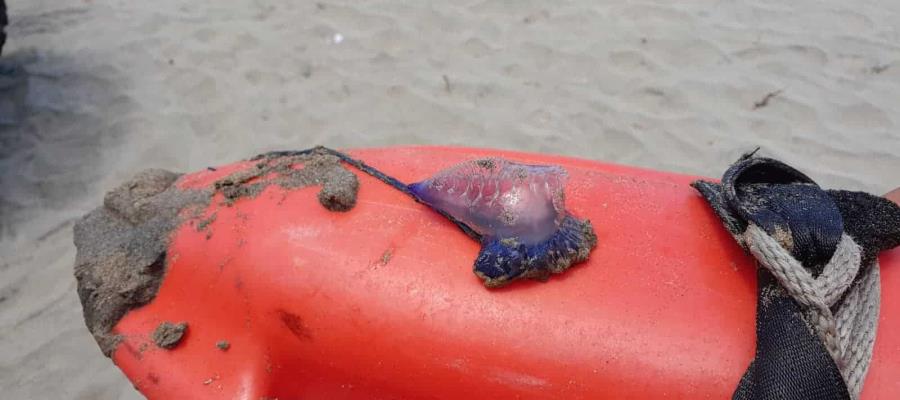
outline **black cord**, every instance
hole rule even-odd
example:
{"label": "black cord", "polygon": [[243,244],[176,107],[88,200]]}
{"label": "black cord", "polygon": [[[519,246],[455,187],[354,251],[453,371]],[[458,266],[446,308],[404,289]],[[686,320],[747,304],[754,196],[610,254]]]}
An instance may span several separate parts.
{"label": "black cord", "polygon": [[482,235],[475,231],[465,223],[442,210],[436,208],[425,202],[409,189],[408,185],[382,172],[360,160],[355,159],[344,153],[333,149],[321,146],[308,149],[293,151],[275,151],[262,154],[255,157],[251,160],[257,160],[266,157],[273,157],[296,156],[318,154],[324,154],[336,156],[342,161],[367,174],[372,176],[388,185],[409,196],[418,203],[423,204],[435,211],[449,220],[462,230],[466,235],[480,243],[482,239]]}

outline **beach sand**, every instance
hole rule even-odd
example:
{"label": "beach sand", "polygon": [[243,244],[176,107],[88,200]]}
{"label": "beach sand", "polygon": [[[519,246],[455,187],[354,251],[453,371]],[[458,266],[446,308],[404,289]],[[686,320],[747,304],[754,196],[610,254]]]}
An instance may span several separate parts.
{"label": "beach sand", "polygon": [[266,150],[306,148],[314,144],[343,147],[431,144],[479,146],[558,154],[716,177],[742,153],[756,148],[796,166],[826,186],[883,193],[900,184],[900,3],[893,1],[761,1],[749,6],[736,1],[630,2],[567,1],[551,7],[538,1],[393,2],[189,1],[11,0],[9,39],[0,63],[0,390],[9,399],[141,399],[111,362],[103,357],[84,325],[73,279],[72,221],[100,203],[105,190],[150,166],[185,172],[237,160]]}

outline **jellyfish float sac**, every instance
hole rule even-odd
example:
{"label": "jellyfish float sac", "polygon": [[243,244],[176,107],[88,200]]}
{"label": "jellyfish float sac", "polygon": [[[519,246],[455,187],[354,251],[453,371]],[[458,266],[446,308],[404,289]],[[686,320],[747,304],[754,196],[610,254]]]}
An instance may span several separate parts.
{"label": "jellyfish float sac", "polygon": [[481,236],[482,247],[474,265],[474,273],[482,279],[486,287],[500,287],[516,279],[529,278],[545,280],[552,274],[562,273],[573,265],[586,260],[597,239],[590,221],[578,219],[566,211],[564,190],[567,177],[566,171],[558,166],[521,164],[498,158],[489,158],[465,162],[438,173],[430,179],[409,185],[410,191],[422,202],[453,217]]}

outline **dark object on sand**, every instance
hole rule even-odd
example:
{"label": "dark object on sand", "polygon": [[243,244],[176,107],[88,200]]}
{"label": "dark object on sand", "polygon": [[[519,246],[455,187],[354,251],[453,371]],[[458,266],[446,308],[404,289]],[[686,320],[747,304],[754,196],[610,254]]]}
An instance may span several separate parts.
{"label": "dark object on sand", "polygon": [[5,0],[0,0],[0,55],[2,55],[2,50],[6,40],[5,28],[8,24],[7,10],[6,7]]}

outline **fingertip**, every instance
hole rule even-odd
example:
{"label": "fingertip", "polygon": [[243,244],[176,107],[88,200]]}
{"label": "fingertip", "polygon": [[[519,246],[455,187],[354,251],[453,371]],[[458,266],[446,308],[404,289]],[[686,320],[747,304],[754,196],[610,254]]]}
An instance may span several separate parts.
{"label": "fingertip", "polygon": [[886,198],[893,201],[899,205],[900,205],[900,188],[898,188],[888,193],[884,196]]}

